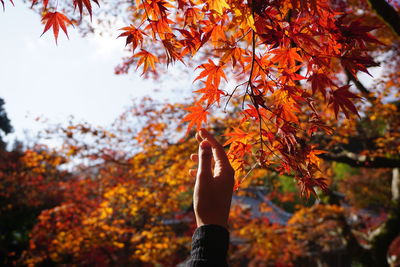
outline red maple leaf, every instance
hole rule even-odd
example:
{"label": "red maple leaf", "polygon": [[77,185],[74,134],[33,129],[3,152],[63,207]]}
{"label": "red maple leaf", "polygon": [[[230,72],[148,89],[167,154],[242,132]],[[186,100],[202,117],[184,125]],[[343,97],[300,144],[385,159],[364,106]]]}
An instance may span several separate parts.
{"label": "red maple leaf", "polygon": [[[78,5],[78,11],[79,9],[80,16],[82,16],[83,10],[83,6],[85,6],[88,11],[89,14],[91,19],[92,19],[92,7],[90,1],[91,0],[75,0],[73,1],[75,9]],[[98,0],[93,0],[93,2],[94,2],[99,6]]]}
{"label": "red maple leaf", "polygon": [[[5,11],[5,7],[4,2],[3,0],[0,0],[0,4],[1,3],[3,7],[3,11]],[[9,0],[12,4],[14,7],[14,4],[12,0]]]}
{"label": "red maple leaf", "polygon": [[362,55],[346,54],[341,57],[341,63],[343,67],[347,70],[356,78],[358,77],[356,75],[357,71],[361,71],[366,73],[371,76],[367,69],[369,67],[379,66],[379,64],[375,62],[371,56],[367,55]]}
{"label": "red maple leaf", "polygon": [[341,87],[334,91],[333,92],[330,101],[333,105],[333,106],[336,118],[338,113],[340,107],[348,119],[349,115],[348,111],[359,116],[357,109],[353,103],[350,99],[353,98],[361,98],[355,94],[350,92],[349,89],[350,85],[346,85]]}
{"label": "red maple leaf", "polygon": [[73,25],[71,21],[63,14],[59,12],[49,12],[43,16],[42,21],[47,21],[43,32],[41,36],[46,32],[52,27],[53,27],[53,31],[56,43],[57,45],[57,41],[60,27],[63,30],[67,37],[68,38],[67,26],[70,25],[74,26]]}
{"label": "red maple leaf", "polygon": [[318,187],[322,189],[325,193],[328,189],[327,184],[325,178],[314,178],[310,176],[306,176],[302,177],[296,177],[299,186],[301,191],[301,194],[307,198],[308,198],[312,195],[317,196],[316,192],[314,188],[314,187]]}
{"label": "red maple leaf", "polygon": [[314,95],[316,91],[320,91],[324,97],[325,99],[326,97],[326,88],[334,85],[334,82],[326,75],[322,73],[315,73],[309,77],[307,81],[311,81],[312,91],[312,92]]}
{"label": "red maple leaf", "polygon": [[380,28],[376,26],[372,26],[362,25],[362,21],[363,20],[359,19],[357,20],[350,23],[352,24],[346,26],[340,25],[339,28],[341,29],[343,36],[347,38],[348,40],[352,41],[352,40],[360,45],[360,47],[365,48],[365,43],[374,43],[382,45],[386,45],[380,41],[375,37],[371,34],[369,32],[378,28]]}
{"label": "red maple leaf", "polygon": [[203,122],[206,123],[207,121],[207,116],[209,112],[205,109],[199,104],[194,105],[196,106],[192,106],[184,109],[188,110],[190,113],[183,118],[181,122],[185,122],[188,121],[189,123],[186,134],[188,134],[192,127],[194,126],[198,129],[200,129]]}

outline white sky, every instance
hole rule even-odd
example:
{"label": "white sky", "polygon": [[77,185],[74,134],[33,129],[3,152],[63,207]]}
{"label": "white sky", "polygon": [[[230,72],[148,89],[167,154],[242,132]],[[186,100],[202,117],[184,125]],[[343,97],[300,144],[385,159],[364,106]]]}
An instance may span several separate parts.
{"label": "white sky", "polygon": [[[110,123],[130,105],[131,99],[147,95],[155,96],[153,89],[162,89],[162,93],[157,98],[176,98],[178,94],[172,91],[186,89],[185,92],[190,93],[192,84],[190,77],[183,77],[179,73],[179,82],[170,76],[169,80],[165,79],[161,82],[157,82],[142,79],[139,72],[120,76],[114,75],[114,67],[121,62],[121,57],[127,54],[123,51],[125,39],[116,39],[119,33],[117,29],[126,25],[115,25],[115,31],[114,36],[93,36],[81,38],[76,29],[69,27],[69,41],[60,30],[58,46],[56,46],[51,30],[40,37],[44,26],[40,21],[40,17],[21,2],[14,1],[17,6],[13,7],[6,1],[6,12],[0,12],[0,97],[6,101],[5,109],[16,132],[6,139],[11,140],[15,138],[25,139],[24,131],[28,130],[33,135],[45,125],[35,121],[36,117],[48,118],[51,123],[68,121],[69,116],[73,115],[77,120],[84,120],[96,125],[104,126]],[[180,98],[183,92],[179,92]]]}

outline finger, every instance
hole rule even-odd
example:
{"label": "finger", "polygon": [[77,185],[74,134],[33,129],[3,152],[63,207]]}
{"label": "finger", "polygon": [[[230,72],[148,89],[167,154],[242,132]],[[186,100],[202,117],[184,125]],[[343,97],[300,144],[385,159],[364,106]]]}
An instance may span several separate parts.
{"label": "finger", "polygon": [[199,158],[198,177],[201,178],[197,180],[205,180],[213,178],[212,173],[212,159],[213,155],[211,145],[207,140],[205,140],[200,143],[199,148]]}
{"label": "finger", "polygon": [[195,136],[197,141],[199,142],[197,143],[201,143],[203,140],[203,139],[200,135],[198,131]]}
{"label": "finger", "polygon": [[195,162],[198,162],[199,160],[198,154],[195,153],[190,155],[190,159]]}
{"label": "finger", "polygon": [[202,129],[198,132],[201,134],[199,134],[203,139],[207,139],[210,143],[212,147],[213,154],[215,162],[223,169],[231,167],[230,163],[223,147],[209,132],[204,129]]}
{"label": "finger", "polygon": [[197,169],[189,169],[189,175],[194,178],[196,177],[197,173]]}

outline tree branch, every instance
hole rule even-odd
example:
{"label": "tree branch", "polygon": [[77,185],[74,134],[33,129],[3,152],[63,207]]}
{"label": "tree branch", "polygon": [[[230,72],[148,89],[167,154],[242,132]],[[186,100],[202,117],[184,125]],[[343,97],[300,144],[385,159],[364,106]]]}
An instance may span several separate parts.
{"label": "tree branch", "polygon": [[395,168],[400,166],[400,160],[380,157],[370,158],[363,155],[359,155],[352,152],[344,151],[336,154],[329,153],[331,154],[325,154],[319,155],[322,159],[330,161],[342,162],[354,167],[375,168]]}
{"label": "tree branch", "polygon": [[400,16],[397,12],[387,1],[383,0],[371,0],[367,1],[369,2],[372,8],[389,27],[399,36],[400,36]]}

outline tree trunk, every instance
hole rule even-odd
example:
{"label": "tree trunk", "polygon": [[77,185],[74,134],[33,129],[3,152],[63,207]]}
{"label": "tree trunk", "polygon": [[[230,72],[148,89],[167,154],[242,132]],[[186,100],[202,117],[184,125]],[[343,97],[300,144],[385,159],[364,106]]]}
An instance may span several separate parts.
{"label": "tree trunk", "polygon": [[390,245],[393,241],[400,233],[400,181],[399,168],[393,168],[392,189],[392,205],[389,211],[388,219],[370,235],[371,247],[371,254],[372,258],[376,265],[374,266],[380,266],[384,267],[389,265],[387,261],[387,252]]}

